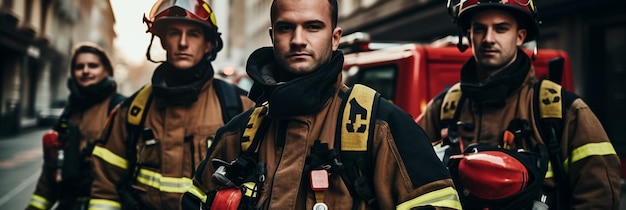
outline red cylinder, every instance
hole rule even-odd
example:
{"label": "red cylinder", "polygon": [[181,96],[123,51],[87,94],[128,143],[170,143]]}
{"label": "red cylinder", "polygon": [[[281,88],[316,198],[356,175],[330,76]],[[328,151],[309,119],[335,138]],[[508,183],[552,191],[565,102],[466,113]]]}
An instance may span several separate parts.
{"label": "red cylinder", "polygon": [[50,130],[43,134],[43,146],[45,149],[58,148],[60,145],[58,132],[57,132],[53,130]]}

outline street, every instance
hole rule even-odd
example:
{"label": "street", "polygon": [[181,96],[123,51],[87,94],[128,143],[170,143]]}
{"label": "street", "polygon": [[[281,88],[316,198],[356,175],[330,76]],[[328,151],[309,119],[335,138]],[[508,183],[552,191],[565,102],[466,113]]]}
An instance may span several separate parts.
{"label": "street", "polygon": [[[41,139],[43,134],[49,128],[35,128],[24,131],[19,135],[7,137],[0,137],[0,177],[3,177],[0,181],[0,209],[5,210],[11,210],[24,209],[28,203],[35,187],[36,182],[41,172],[41,166],[43,162],[42,157],[42,143]],[[626,210],[626,193],[622,190],[620,210]]]}
{"label": "street", "polygon": [[7,210],[11,210],[24,209],[29,201],[35,187],[36,182],[41,172],[41,167],[43,162],[42,155],[42,135],[48,128],[33,128],[25,131],[18,135],[7,137],[0,137],[0,177],[3,177],[0,181],[0,209]]}

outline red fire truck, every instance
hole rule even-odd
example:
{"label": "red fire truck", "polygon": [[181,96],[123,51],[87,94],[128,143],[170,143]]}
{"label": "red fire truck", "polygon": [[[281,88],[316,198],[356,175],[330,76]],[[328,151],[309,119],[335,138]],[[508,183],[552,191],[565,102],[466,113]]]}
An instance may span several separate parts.
{"label": "red fire truck", "polygon": [[[459,81],[460,70],[462,65],[472,56],[471,50],[467,50],[463,53],[458,50],[454,41],[459,39],[454,37],[448,37],[429,44],[406,43],[402,44],[390,44],[370,43],[369,35],[359,32],[342,37],[340,48],[344,51],[345,56],[343,81],[350,86],[356,83],[364,84],[375,89],[384,97],[403,109],[415,118],[419,116],[430,100],[443,90]],[[533,64],[539,78],[546,78],[548,74],[548,68],[550,60],[562,69],[559,77],[564,88],[573,92],[574,88],[569,57],[563,50],[538,49]],[[533,55],[533,50],[524,50],[529,56]],[[377,46],[389,46],[380,48]]]}

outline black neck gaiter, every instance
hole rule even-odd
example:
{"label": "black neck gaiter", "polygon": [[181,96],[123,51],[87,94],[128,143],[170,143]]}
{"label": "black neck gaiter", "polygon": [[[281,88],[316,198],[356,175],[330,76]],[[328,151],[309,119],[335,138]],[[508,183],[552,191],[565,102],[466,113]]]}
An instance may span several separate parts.
{"label": "black neck gaiter", "polygon": [[254,81],[253,87],[250,91],[249,97],[259,103],[269,101],[269,115],[277,118],[281,118],[313,114],[320,111],[335,91],[335,86],[338,76],[341,72],[343,61],[343,54],[339,51],[335,51],[328,62],[312,72],[284,82],[280,82],[279,78],[279,74],[284,74],[285,70],[274,64],[273,49],[268,47],[257,50],[251,55],[247,65],[247,72]]}
{"label": "black neck gaiter", "polygon": [[183,70],[178,69],[166,62],[158,66],[154,73],[152,78],[153,92],[155,96],[166,101],[167,104],[174,105],[189,105],[197,101],[202,88],[206,82],[213,78],[214,71],[209,62],[203,60],[195,66],[189,69]]}
{"label": "black neck gaiter", "polygon": [[69,101],[69,105],[72,110],[83,111],[103,101],[110,96],[115,93],[117,88],[116,83],[111,77],[107,77],[95,84],[84,87],[79,86],[73,78],[69,78],[67,82],[67,86],[70,91]]}
{"label": "black neck gaiter", "polygon": [[478,82],[477,77],[476,61],[473,57],[464,65],[461,71],[461,91],[471,100],[483,106],[504,107],[506,99],[511,93],[520,87],[525,80],[527,75],[530,70],[531,64],[530,60],[523,51],[519,50],[515,61],[510,65],[494,75],[489,77],[482,82]]}

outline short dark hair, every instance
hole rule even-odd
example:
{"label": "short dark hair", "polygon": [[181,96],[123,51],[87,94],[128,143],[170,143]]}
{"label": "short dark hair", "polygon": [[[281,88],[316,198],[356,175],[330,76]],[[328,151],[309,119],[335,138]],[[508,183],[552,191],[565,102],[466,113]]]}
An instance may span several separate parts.
{"label": "short dark hair", "polygon": [[[331,14],[331,23],[333,28],[337,27],[338,15],[338,7],[337,0],[328,0],[329,5]],[[276,5],[275,5],[278,0],[273,0],[271,6],[271,13],[270,15],[271,21],[272,24],[276,18]]]}
{"label": "short dark hair", "polygon": [[109,74],[109,76],[113,77],[113,68],[110,60],[106,52],[101,48],[94,44],[88,43],[83,43],[81,44],[80,44],[74,49],[70,65],[71,65],[70,69],[73,71],[74,70],[74,66],[77,59],[78,55],[85,53],[90,53],[94,54],[98,56],[104,68]]}

